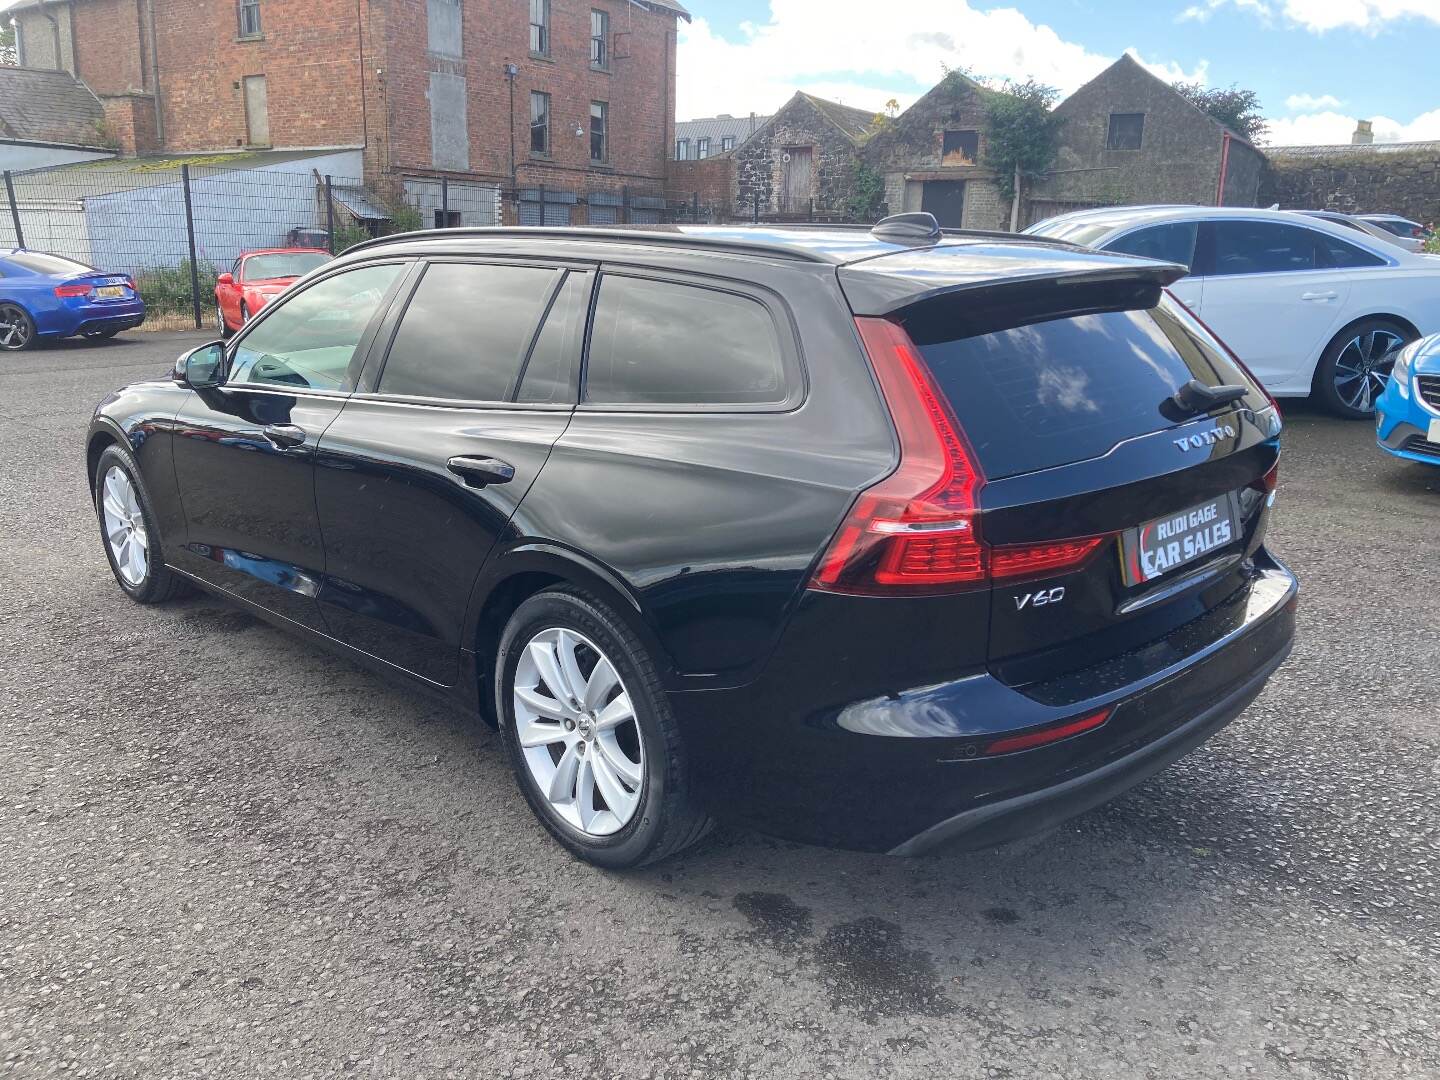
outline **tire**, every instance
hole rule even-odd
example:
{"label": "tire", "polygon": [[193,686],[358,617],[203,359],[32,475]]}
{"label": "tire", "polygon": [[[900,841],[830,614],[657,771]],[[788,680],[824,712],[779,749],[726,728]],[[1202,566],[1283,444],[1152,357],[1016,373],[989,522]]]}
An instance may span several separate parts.
{"label": "tire", "polygon": [[242,302],[239,309],[240,322],[242,328],[249,323],[251,317],[246,304]]}
{"label": "tire", "polygon": [[234,332],[229,326],[225,318],[224,314],[217,301],[217,308],[216,329],[220,336],[221,340],[227,340],[232,336]]}
{"label": "tire", "polygon": [[18,352],[34,346],[38,337],[34,321],[26,309],[15,303],[0,303],[0,351]]}
{"label": "tire", "polygon": [[1373,418],[1375,401],[1388,383],[1395,350],[1415,339],[1414,333],[1395,321],[1383,318],[1366,318],[1345,328],[1326,348],[1317,367],[1313,389],[1316,396],[1329,412],[1346,419],[1363,420]]}
{"label": "tire", "polygon": [[[95,504],[103,548],[117,583],[132,600],[146,605],[166,602],[188,591],[187,583],[164,565],[162,541],[153,510],[133,457],[117,444],[106,448],[98,459],[95,475]],[[143,549],[143,566],[138,573],[133,546],[138,541]],[[119,528],[121,521],[129,523],[131,528]],[[113,538],[118,531],[123,537]],[[138,522],[142,528],[132,528]]]}
{"label": "tire", "polygon": [[[541,592],[523,602],[509,621],[498,645],[495,670],[496,713],[518,783],[532,810],[554,837],[575,856],[606,869],[628,869],[659,861],[698,842],[713,824],[694,796],[680,734],[653,662],[638,638],[606,604],[583,591],[567,588]],[[580,710],[560,704],[569,695],[566,685],[552,689],[535,658],[541,654],[551,657],[554,676],[566,683],[560,649],[567,649],[580,680]],[[517,680],[527,701],[546,703],[540,712],[517,700]],[[583,797],[550,799],[550,786],[571,796],[583,788]],[[566,761],[573,763],[574,784],[555,777],[568,776]],[[597,677],[607,661],[616,679]],[[605,720],[606,713],[629,717],[617,723]],[[597,691],[592,701],[583,700],[586,688]],[[612,809],[604,791],[617,791]]]}

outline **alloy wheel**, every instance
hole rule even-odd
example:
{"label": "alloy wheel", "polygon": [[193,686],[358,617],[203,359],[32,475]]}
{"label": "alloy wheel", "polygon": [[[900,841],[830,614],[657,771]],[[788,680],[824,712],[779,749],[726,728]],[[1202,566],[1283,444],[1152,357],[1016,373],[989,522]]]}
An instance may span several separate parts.
{"label": "alloy wheel", "polygon": [[615,665],[593,642],[569,628],[551,628],[534,634],[521,653],[514,677],[513,698],[515,733],[532,780],[554,813],[572,827],[588,835],[600,837],[616,834],[632,820],[641,802],[645,781],[643,741],[632,702]]}
{"label": "alloy wheel", "polygon": [[149,546],[143,513],[134,484],[125,470],[113,465],[106,473],[102,489],[102,507],[107,541],[118,572],[127,585],[136,588],[143,584],[149,572],[148,552]]}
{"label": "alloy wheel", "polygon": [[16,351],[23,349],[29,344],[32,334],[30,322],[25,312],[14,304],[0,304],[0,349]]}
{"label": "alloy wheel", "polygon": [[1359,333],[1348,341],[1341,349],[1335,361],[1334,385],[1337,396],[1346,406],[1364,413],[1373,411],[1375,401],[1388,385],[1397,352],[1405,343],[1403,337],[1384,329]]}

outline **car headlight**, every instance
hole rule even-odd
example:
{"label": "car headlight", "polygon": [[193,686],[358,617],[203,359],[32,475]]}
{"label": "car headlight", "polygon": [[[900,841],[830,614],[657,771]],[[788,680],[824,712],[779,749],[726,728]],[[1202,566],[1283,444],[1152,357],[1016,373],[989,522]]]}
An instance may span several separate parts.
{"label": "car headlight", "polygon": [[1410,395],[1410,390],[1412,366],[1423,339],[1411,343],[1400,350],[1396,358],[1391,371],[1391,382],[1401,396],[1408,399]]}

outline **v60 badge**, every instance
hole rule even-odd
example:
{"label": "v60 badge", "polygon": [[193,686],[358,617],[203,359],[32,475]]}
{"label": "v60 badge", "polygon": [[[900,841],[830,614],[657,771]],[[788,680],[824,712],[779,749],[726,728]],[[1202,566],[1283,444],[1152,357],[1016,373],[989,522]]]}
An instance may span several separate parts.
{"label": "v60 badge", "polygon": [[1066,591],[1065,587],[1056,587],[1051,589],[1038,591],[1014,596],[1017,611],[1022,611],[1028,608],[1036,608],[1060,603],[1065,599]]}

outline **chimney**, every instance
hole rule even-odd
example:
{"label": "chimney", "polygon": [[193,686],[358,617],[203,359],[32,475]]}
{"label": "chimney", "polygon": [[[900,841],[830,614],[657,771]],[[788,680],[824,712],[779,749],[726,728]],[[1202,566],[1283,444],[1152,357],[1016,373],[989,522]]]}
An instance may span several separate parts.
{"label": "chimney", "polygon": [[1351,145],[1368,145],[1373,144],[1374,139],[1372,122],[1368,120],[1359,120],[1351,139]]}

